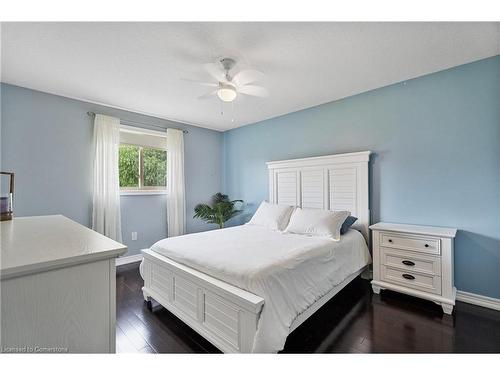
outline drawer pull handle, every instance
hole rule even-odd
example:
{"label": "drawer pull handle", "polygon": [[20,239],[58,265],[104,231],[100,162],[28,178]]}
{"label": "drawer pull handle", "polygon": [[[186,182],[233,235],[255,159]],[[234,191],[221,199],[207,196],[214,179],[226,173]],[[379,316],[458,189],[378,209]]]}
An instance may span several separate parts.
{"label": "drawer pull handle", "polygon": [[392,243],[393,242],[392,239],[388,239],[388,242]]}
{"label": "drawer pull handle", "polygon": [[411,266],[415,266],[415,263],[411,261],[407,260],[403,260],[402,262],[404,265]]}
{"label": "drawer pull handle", "polygon": [[428,248],[429,246],[429,244],[425,244],[425,247]]}
{"label": "drawer pull handle", "polygon": [[402,274],[402,278],[403,277],[406,279],[410,280],[414,280],[416,278],[412,275],[408,274]]}

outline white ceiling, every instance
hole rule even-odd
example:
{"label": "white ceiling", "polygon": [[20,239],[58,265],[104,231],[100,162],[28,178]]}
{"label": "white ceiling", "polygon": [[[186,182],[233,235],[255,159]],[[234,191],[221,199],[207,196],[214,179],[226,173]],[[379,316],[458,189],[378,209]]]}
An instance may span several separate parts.
{"label": "white ceiling", "polygon": [[[56,94],[109,105],[218,130],[225,130],[270,118],[473,61],[500,54],[500,23],[2,23],[2,81],[8,83]],[[269,98],[238,97],[235,104],[233,124],[230,104],[225,106],[225,114],[221,116],[221,105],[216,97],[206,100],[195,99],[210,89],[187,82],[181,78],[210,80],[201,65],[222,56],[236,57],[241,63],[239,68],[250,67],[263,71],[267,76],[259,83],[268,88],[271,94]]]}

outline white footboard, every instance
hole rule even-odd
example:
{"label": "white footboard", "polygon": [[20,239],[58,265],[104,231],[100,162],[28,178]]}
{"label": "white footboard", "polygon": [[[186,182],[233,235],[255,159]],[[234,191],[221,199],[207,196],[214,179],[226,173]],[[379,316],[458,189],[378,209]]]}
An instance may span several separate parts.
{"label": "white footboard", "polygon": [[146,301],[151,297],[170,311],[221,350],[230,353],[248,353],[252,351],[253,343],[259,317],[264,302],[263,298],[238,288],[188,267],[184,266],[150,250],[143,250],[144,257],[140,267],[141,275],[144,280],[143,294]]}

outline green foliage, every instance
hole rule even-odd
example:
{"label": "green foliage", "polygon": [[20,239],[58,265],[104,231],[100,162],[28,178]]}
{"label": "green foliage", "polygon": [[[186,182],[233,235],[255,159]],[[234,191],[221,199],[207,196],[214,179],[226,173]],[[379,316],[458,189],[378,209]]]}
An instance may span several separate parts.
{"label": "green foliage", "polygon": [[223,228],[226,221],[243,211],[235,209],[236,202],[242,203],[242,200],[236,200],[230,201],[227,195],[220,193],[216,193],[212,198],[212,205],[202,204],[198,204],[195,208],[195,213],[194,218],[199,218],[209,223],[218,224],[220,228]]}
{"label": "green foliage", "polygon": [[[166,173],[167,153],[163,150],[133,145],[121,144],[119,148],[119,177],[120,187],[134,188],[145,187],[151,187],[166,186]],[[140,184],[140,174],[141,166],[143,173],[143,180]],[[142,152],[142,167],[140,164],[141,159],[140,156]]]}
{"label": "green foliage", "polygon": [[139,187],[139,146],[121,144],[119,148],[119,179],[120,187]]}
{"label": "green foliage", "polygon": [[166,151],[150,148],[143,148],[143,154],[144,182],[144,186],[166,186],[166,164],[167,160]]}

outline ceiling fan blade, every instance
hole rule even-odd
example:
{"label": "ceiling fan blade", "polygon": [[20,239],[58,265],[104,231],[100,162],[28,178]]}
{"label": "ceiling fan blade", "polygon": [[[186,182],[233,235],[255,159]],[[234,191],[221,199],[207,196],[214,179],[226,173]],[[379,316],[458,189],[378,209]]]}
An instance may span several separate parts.
{"label": "ceiling fan blade", "polygon": [[204,99],[208,99],[215,95],[217,91],[218,90],[213,90],[215,91],[212,91],[203,95],[198,97],[197,99],[201,99],[200,100]]}
{"label": "ceiling fan blade", "polygon": [[224,72],[218,68],[212,63],[208,63],[203,65],[204,69],[215,79],[219,82],[220,81],[221,81],[225,82],[226,80]]}
{"label": "ceiling fan blade", "polygon": [[255,70],[243,70],[239,72],[233,77],[232,82],[238,86],[243,86],[260,80],[265,76],[262,72]]}
{"label": "ceiling fan blade", "polygon": [[260,86],[250,85],[244,85],[246,86],[238,87],[238,92],[244,94],[252,96],[261,97],[265,98],[269,96],[269,91],[265,88]]}
{"label": "ceiling fan blade", "polygon": [[195,80],[185,78],[181,78],[181,80],[185,81],[190,83],[197,84],[205,86],[214,87],[218,87],[218,83],[212,82],[206,82]]}

